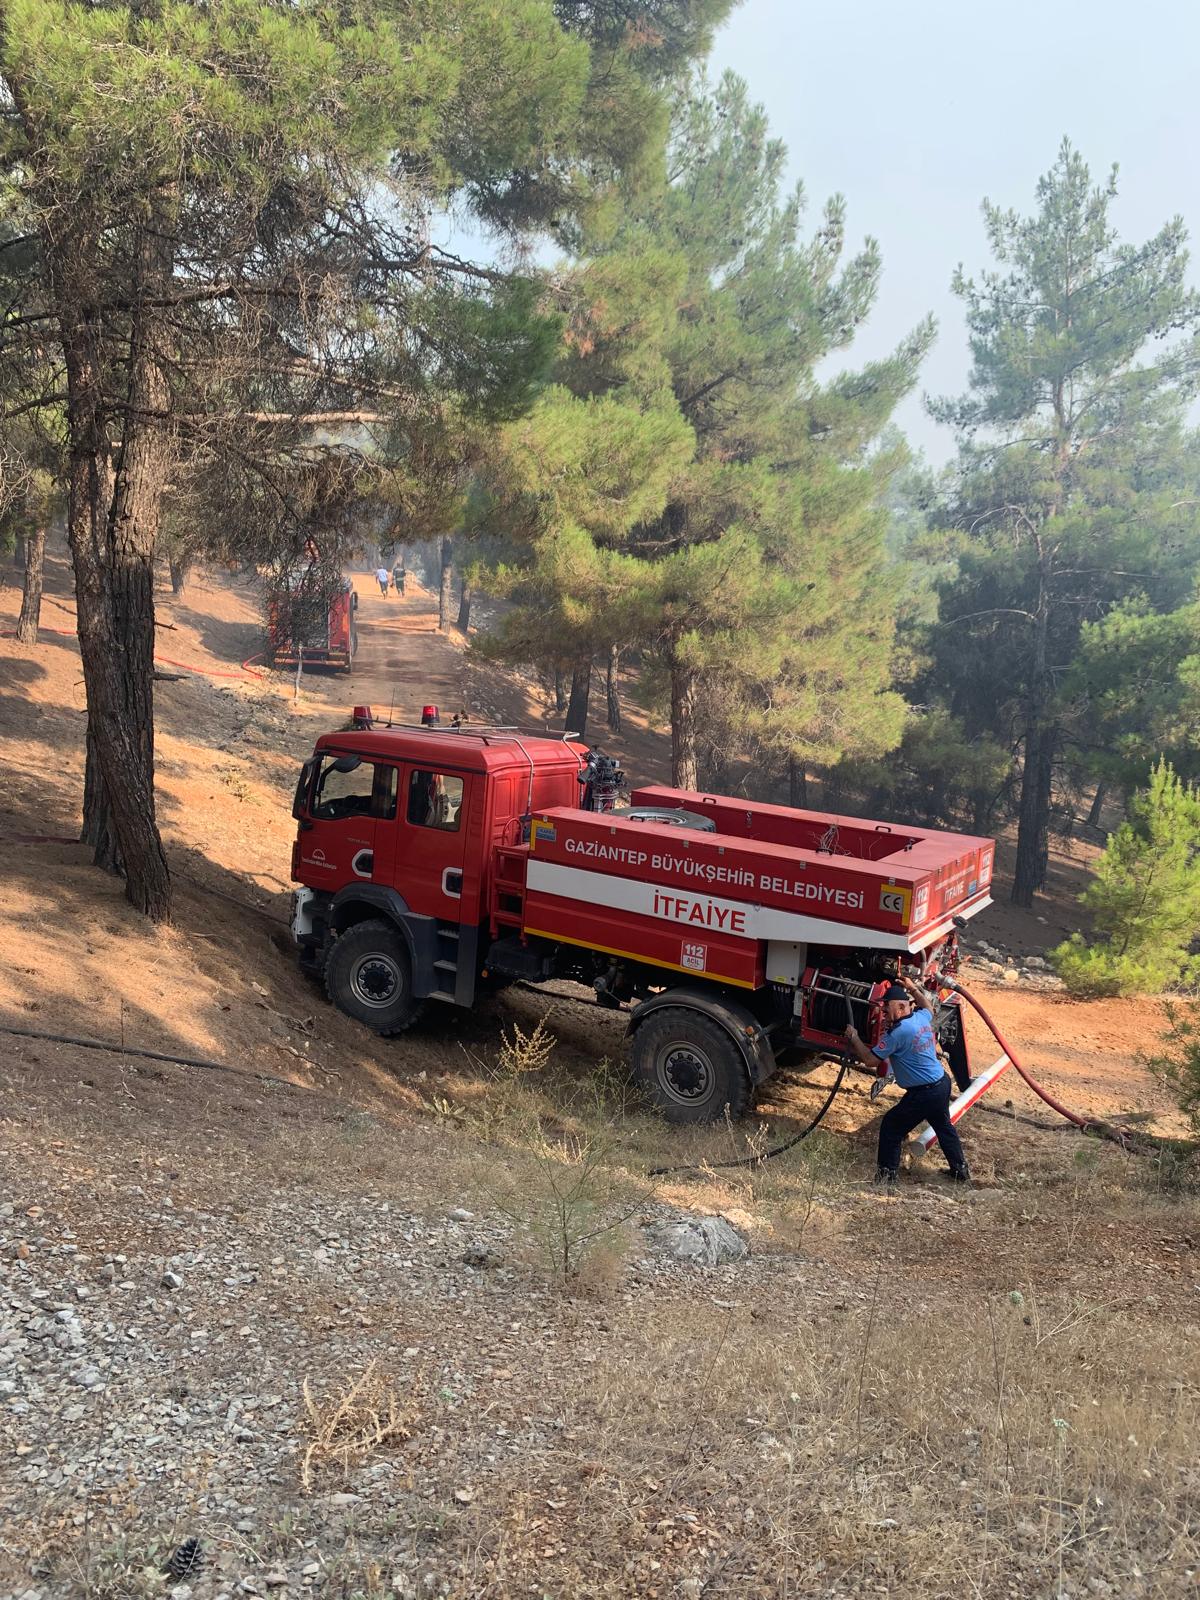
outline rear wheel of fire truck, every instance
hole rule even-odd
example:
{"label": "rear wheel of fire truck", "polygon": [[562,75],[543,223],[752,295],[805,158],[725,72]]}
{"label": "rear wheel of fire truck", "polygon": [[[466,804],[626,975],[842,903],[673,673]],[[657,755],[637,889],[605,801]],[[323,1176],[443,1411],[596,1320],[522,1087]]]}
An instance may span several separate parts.
{"label": "rear wheel of fire truck", "polygon": [[417,1021],[424,1009],[424,1002],[413,997],[411,961],[402,935],[388,922],[374,919],[356,924],[336,939],[325,965],[325,985],[330,999],[341,1010],[384,1036],[404,1032]]}
{"label": "rear wheel of fire truck", "polygon": [[750,1082],[745,1061],[730,1035],[710,1017],[683,1007],[667,1007],[650,1015],[635,1033],[631,1050],[633,1075],[641,1089],[668,1121],[675,1123],[699,1123],[720,1120],[728,1107],[730,1118],[742,1116],[750,1098]]}

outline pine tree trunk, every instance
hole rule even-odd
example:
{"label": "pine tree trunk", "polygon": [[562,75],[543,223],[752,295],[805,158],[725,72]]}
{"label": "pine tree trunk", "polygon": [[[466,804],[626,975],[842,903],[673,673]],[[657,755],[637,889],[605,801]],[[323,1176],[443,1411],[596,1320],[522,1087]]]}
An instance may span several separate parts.
{"label": "pine tree trunk", "polygon": [[695,722],[696,678],[694,670],[673,661],[671,671],[672,786],[694,792],[698,787],[698,769]]}
{"label": "pine tree trunk", "polygon": [[[128,366],[128,404],[122,423],[122,442],[115,474],[109,462],[108,424],[100,399],[101,361],[85,297],[69,280],[72,263],[52,263],[67,378],[70,455],[68,530],[75,570],[79,643],[88,709],[88,769],[85,779],[83,837],[93,845],[97,865],[124,868],[129,902],[157,923],[170,921],[171,880],[155,818],[152,681],[154,641],[153,571],[154,553],[169,462],[169,439],[163,427],[147,419],[163,416],[170,398],[151,315],[144,305],[133,310]],[[142,241],[143,289],[161,272],[165,237],[147,233]]]}
{"label": "pine tree trunk", "polygon": [[606,692],[607,726],[611,732],[620,733],[622,728],[622,715],[617,680],[617,675],[619,664],[619,647],[614,644],[609,647],[606,670]]}
{"label": "pine tree trunk", "polygon": [[1027,728],[1018,825],[1017,852],[1011,896],[1012,903],[1025,908],[1032,906],[1034,894],[1044,886],[1048,867],[1048,835],[1052,782],[1052,762],[1054,743],[1054,729],[1046,723],[1036,721]]}
{"label": "pine tree trunk", "polygon": [[555,706],[556,713],[561,715],[567,710],[567,698],[565,672],[557,665],[554,669],[554,684]]}
{"label": "pine tree trunk", "polygon": [[86,737],[86,754],[81,841],[93,848],[93,865],[115,875],[124,875],[124,866],[111,809],[109,805],[101,771],[100,756],[89,722]]}
{"label": "pine tree trunk", "polygon": [[439,598],[439,630],[447,631],[449,624],[453,574],[453,542],[449,536],[442,538],[440,555],[441,559]]}
{"label": "pine tree trunk", "polygon": [[21,607],[16,629],[16,636],[19,642],[29,645],[36,644],[39,626],[43,584],[43,570],[46,535],[45,528],[39,528],[25,539],[25,569]]}
{"label": "pine tree trunk", "polygon": [[789,806],[799,809],[807,808],[808,803],[807,784],[807,775],[805,767],[792,755],[788,761]]}
{"label": "pine tree trunk", "polygon": [[1101,824],[1101,817],[1107,797],[1107,784],[1102,781],[1097,785],[1086,821],[1087,826],[1093,828],[1099,828]]}
{"label": "pine tree trunk", "polygon": [[21,535],[17,535],[14,540],[14,544],[11,554],[11,565],[18,570],[23,571],[26,565],[25,538]]}
{"label": "pine tree trunk", "polygon": [[460,591],[460,599],[456,625],[459,630],[465,633],[469,631],[470,614],[472,601],[472,590],[470,584],[464,579]]}
{"label": "pine tree trunk", "polygon": [[582,737],[586,732],[589,709],[592,668],[592,659],[588,657],[577,662],[572,672],[570,696],[566,711],[565,729]]}
{"label": "pine tree trunk", "polygon": [[175,597],[182,596],[184,589],[190,564],[185,558],[172,555],[167,558],[172,592]]}

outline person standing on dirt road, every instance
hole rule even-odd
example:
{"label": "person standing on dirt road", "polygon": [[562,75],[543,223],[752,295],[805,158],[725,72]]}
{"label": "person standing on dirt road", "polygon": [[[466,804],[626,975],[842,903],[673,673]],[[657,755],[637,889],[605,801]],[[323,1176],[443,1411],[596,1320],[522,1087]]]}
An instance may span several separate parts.
{"label": "person standing on dirt road", "polygon": [[392,580],[395,591],[399,596],[404,597],[406,581],[406,569],[402,563],[397,563],[392,570]]}
{"label": "person standing on dirt road", "polygon": [[389,593],[389,574],[386,567],[380,566],[376,571],[375,575],[379,583],[382,596],[387,597]]}
{"label": "person standing on dirt road", "polygon": [[938,1058],[933,1030],[932,1002],[924,990],[910,978],[904,977],[889,986],[882,999],[888,1026],[880,1044],[870,1049],[851,1025],[844,1033],[856,1058],[884,1077],[889,1066],[905,1095],[884,1116],[880,1124],[876,1180],[888,1184],[896,1183],[903,1139],[925,1120],[935,1132],[954,1181],[968,1183],[970,1175],[961,1142],[949,1115],[951,1084]]}

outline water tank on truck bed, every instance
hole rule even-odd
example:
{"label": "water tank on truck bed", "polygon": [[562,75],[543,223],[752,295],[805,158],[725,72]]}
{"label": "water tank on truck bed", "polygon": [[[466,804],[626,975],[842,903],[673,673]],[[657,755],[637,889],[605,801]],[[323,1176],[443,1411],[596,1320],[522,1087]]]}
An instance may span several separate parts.
{"label": "water tank on truck bed", "polygon": [[[334,1004],[383,1035],[406,1031],[430,1000],[469,1007],[484,984],[568,978],[589,985],[600,1005],[626,1010],[633,1071],[648,1096],[673,1121],[703,1121],[743,1112],[754,1090],[789,1052],[839,1050],[848,1020],[870,1041],[882,1032],[881,993],[902,964],[934,985],[957,968],[957,927],[988,904],[994,845],[987,839],[657,787],[634,790],[628,810],[583,809],[597,764],[578,743],[512,730],[375,725],[323,735],[296,785],[293,931],[304,967],[321,977]],[[963,1048],[960,1019],[950,996],[937,1024],[949,1048]]]}

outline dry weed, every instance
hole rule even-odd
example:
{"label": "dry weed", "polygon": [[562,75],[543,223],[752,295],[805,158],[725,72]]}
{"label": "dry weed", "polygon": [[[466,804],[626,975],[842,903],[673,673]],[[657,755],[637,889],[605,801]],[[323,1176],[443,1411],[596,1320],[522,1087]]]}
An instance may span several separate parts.
{"label": "dry weed", "polygon": [[[490,1170],[483,1184],[491,1203],[532,1239],[552,1277],[564,1284],[577,1284],[586,1265],[596,1285],[606,1276],[615,1277],[624,1252],[619,1242],[627,1223],[645,1204],[645,1195],[611,1166],[612,1148],[604,1139],[588,1134],[552,1138],[538,1127],[528,1128],[523,1159],[513,1159],[502,1174]],[[608,1268],[601,1267],[600,1256],[611,1257]]]}
{"label": "dry weed", "polygon": [[497,1061],[497,1075],[506,1080],[544,1071],[552,1056],[558,1041],[545,1025],[551,1013],[547,1013],[528,1034],[515,1022],[503,1031],[502,1042]]}
{"label": "dry weed", "polygon": [[305,1491],[311,1490],[316,1473],[327,1465],[338,1465],[344,1473],[386,1444],[402,1443],[412,1436],[416,1408],[403,1404],[390,1377],[378,1371],[374,1360],[361,1375],[330,1396],[316,1397],[307,1378],[302,1387],[304,1405],[303,1424],[308,1440],[301,1460],[301,1480]]}

